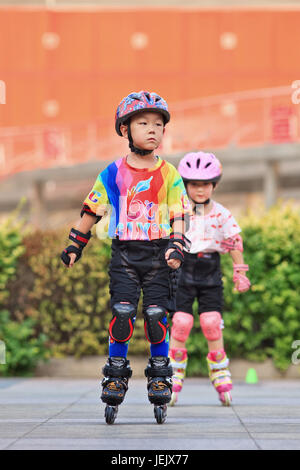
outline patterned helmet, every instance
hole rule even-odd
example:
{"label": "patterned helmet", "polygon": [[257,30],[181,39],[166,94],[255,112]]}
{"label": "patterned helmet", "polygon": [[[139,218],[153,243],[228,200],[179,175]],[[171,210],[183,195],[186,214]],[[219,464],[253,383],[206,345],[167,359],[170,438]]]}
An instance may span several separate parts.
{"label": "patterned helmet", "polygon": [[210,153],[200,152],[192,152],[185,155],[181,160],[178,167],[179,172],[185,182],[192,181],[196,181],[217,182],[221,178],[222,172],[222,166],[219,160],[214,155]]}
{"label": "patterned helmet", "polygon": [[115,119],[115,124],[116,132],[121,136],[120,126],[130,117],[140,112],[149,111],[161,113],[165,124],[170,121],[170,115],[168,111],[168,106],[165,100],[155,93],[153,92],[151,93],[147,91],[141,91],[137,93],[133,92],[126,97],[122,99],[117,109]]}

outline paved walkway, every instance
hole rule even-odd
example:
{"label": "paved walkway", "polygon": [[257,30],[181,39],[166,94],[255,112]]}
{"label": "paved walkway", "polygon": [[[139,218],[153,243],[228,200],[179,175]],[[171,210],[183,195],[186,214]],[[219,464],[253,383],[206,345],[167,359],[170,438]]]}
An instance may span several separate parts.
{"label": "paved walkway", "polygon": [[114,425],[106,425],[104,419],[104,405],[99,401],[100,387],[96,380],[59,379],[55,378],[7,379],[1,378],[0,383],[0,449],[52,449],[165,450],[220,449],[300,449],[300,381],[283,381],[261,382],[255,385],[248,385],[242,382],[234,384],[234,403],[232,407],[227,408],[220,406],[216,395],[207,379],[186,379],[180,402],[176,407],[168,409],[167,423],[160,425],[156,424],[152,407],[148,402],[146,394],[146,381],[142,379],[131,379],[129,390]]}

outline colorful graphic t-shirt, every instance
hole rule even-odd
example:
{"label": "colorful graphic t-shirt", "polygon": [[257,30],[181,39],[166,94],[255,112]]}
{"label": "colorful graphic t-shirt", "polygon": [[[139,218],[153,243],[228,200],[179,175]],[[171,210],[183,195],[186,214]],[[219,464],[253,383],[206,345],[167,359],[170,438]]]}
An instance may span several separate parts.
{"label": "colorful graphic t-shirt", "polygon": [[[228,238],[232,237],[242,231],[237,222],[228,209],[227,209],[220,204],[212,200],[213,206],[210,212],[206,215],[192,215],[190,219],[190,224],[189,229],[186,234],[187,238],[191,241],[190,253],[208,252],[215,252],[224,253],[227,251],[223,248],[221,248],[221,242]],[[201,210],[202,214],[203,214],[203,210]]]}
{"label": "colorful graphic t-shirt", "polygon": [[167,237],[171,231],[170,223],[174,217],[183,217],[189,213],[190,205],[182,179],[175,167],[171,164],[159,158],[155,166],[148,169],[138,169],[131,167],[124,157],[109,165],[104,171],[99,174],[93,187],[84,202],[94,214],[102,215],[104,210],[110,214],[109,236],[113,238],[117,237],[121,240],[152,240]]}

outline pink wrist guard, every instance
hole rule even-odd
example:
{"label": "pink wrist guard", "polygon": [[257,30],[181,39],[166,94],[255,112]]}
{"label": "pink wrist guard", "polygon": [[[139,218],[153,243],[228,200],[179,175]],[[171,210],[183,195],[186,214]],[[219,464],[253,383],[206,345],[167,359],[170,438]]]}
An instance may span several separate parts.
{"label": "pink wrist guard", "polygon": [[233,282],[239,284],[235,287],[239,292],[243,292],[248,290],[250,288],[251,284],[251,283],[248,278],[244,275],[240,273],[240,271],[244,271],[245,272],[249,270],[249,266],[245,264],[233,264]]}

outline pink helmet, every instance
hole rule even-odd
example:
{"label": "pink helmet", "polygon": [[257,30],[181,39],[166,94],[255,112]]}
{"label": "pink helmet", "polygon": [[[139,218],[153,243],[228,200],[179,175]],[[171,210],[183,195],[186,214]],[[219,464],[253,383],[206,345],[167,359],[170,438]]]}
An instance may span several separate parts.
{"label": "pink helmet", "polygon": [[220,180],[222,173],[222,166],[219,160],[214,155],[210,153],[200,152],[192,152],[185,155],[181,160],[178,167],[178,170],[183,179],[184,182],[193,181],[203,181],[210,182],[214,183]]}
{"label": "pink helmet", "polygon": [[115,119],[115,125],[116,131],[118,135],[122,136],[120,129],[120,125],[127,121],[127,119],[136,114],[145,111],[150,111],[154,112],[161,113],[165,124],[170,121],[170,115],[168,109],[168,105],[164,99],[154,92],[141,91],[139,92],[134,92],[130,94],[126,97],[122,99],[117,109]]}

